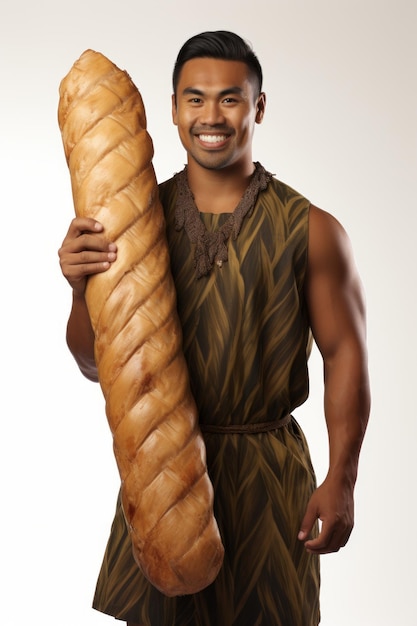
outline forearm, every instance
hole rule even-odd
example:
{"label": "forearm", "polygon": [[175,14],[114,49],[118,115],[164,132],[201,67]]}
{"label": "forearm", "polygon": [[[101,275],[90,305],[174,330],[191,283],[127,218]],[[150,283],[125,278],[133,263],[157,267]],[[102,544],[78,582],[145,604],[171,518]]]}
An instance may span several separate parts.
{"label": "forearm", "polygon": [[367,371],[366,354],[364,348],[355,342],[349,342],[348,345],[340,347],[335,356],[325,361],[325,389],[324,406],[329,438],[329,468],[328,477],[345,484],[353,489],[357,475],[359,456],[369,417],[370,401],[369,384]]}
{"label": "forearm", "polygon": [[[325,480],[313,494],[309,502],[300,528],[299,539],[305,542],[306,550],[316,554],[323,554],[337,551],[347,543],[354,524],[354,488],[357,476],[359,456],[368,420],[370,401],[365,349],[360,343],[350,340],[340,343],[335,354],[324,356],[325,378],[325,410],[329,439],[329,469]],[[322,519],[322,526],[319,535],[313,539],[309,539],[312,528],[317,519]]]}
{"label": "forearm", "polygon": [[92,328],[86,303],[83,295],[76,295],[74,292],[72,306],[67,326],[67,344],[79,367],[84,376],[90,380],[97,382],[98,380],[97,369],[94,356],[94,333]]}

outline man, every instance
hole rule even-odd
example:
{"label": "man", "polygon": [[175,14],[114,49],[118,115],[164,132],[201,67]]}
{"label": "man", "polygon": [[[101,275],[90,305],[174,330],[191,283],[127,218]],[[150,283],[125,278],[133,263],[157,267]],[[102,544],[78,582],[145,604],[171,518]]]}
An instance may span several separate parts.
{"label": "man", "polygon": [[[215,512],[225,548],[224,564],[215,582],[197,595],[166,599],[145,580],[135,564],[120,502],[117,509],[94,600],[95,608],[126,621],[131,626],[316,626],[319,622],[319,554],[338,551],[348,541],[353,525],[353,495],[359,456],[369,414],[369,391],[365,339],[365,316],[362,290],[346,232],[332,216],[309,203],[305,198],[252,162],[252,139],[255,125],[263,121],[266,100],[262,88],[262,71],[254,52],[234,33],[219,31],[193,36],[181,49],[174,69],[172,115],[187,155],[187,168],[159,187],[165,212],[172,269],[178,296],[178,308],[184,334],[184,348],[207,450],[208,468],[215,492]],[[73,289],[73,303],[68,324],[67,342],[84,376],[97,381],[93,350],[94,338],[84,298],[87,277],[117,262],[117,245],[108,241],[102,226],[92,219],[75,218],[60,249],[61,270]],[[323,357],[325,386],[325,415],[329,436],[329,472],[317,489],[306,440],[291,412],[308,398],[307,358],[312,334]]]}

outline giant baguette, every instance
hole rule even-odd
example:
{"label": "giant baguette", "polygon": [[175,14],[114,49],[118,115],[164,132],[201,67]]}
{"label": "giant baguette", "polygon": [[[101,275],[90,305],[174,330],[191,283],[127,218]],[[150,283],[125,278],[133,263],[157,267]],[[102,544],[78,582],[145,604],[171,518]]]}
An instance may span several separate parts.
{"label": "giant baguette", "polygon": [[107,418],[113,435],[114,451],[122,483],[121,492],[123,510],[131,536],[134,558],[149,581],[167,596],[196,593],[214,580],[222,564],[223,548],[213,512],[213,489],[207,473],[204,443],[198,425],[196,406],[190,391],[188,372],[182,350],[182,333],[176,309],[176,294],[170,268],[164,218],[152,162],[154,145],[146,129],[146,118],[141,95],[128,75],[100,53],[86,49],[60,84],[58,118],[70,174],[76,215],[92,217],[101,222],[109,239],[117,243],[118,258],[108,271],[90,277],[87,284],[86,300],[95,336],[95,350],[99,379],[105,400]]}

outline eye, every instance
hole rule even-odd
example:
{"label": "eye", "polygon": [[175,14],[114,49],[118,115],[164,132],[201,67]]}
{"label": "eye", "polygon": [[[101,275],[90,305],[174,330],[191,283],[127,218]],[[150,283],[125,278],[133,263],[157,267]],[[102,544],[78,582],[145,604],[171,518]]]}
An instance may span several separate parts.
{"label": "eye", "polygon": [[239,105],[242,101],[242,100],[243,99],[238,96],[234,95],[228,95],[230,96],[225,96],[222,101],[222,104],[230,107]]}

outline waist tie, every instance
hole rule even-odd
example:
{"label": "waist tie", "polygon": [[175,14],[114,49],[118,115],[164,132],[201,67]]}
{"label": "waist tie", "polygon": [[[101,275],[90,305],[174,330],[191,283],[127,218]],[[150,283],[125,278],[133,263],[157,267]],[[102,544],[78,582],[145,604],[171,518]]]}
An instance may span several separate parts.
{"label": "waist tie", "polygon": [[268,422],[240,425],[229,425],[225,426],[208,424],[200,424],[200,430],[204,433],[233,434],[254,434],[272,431],[286,426],[291,420],[291,415],[289,414],[277,420]]}

